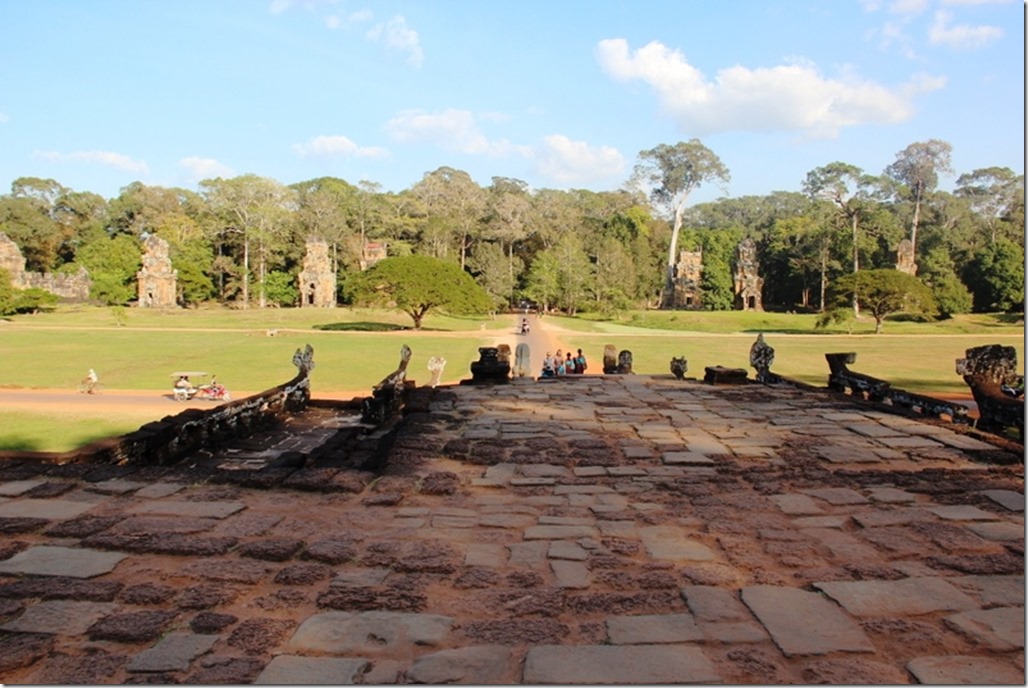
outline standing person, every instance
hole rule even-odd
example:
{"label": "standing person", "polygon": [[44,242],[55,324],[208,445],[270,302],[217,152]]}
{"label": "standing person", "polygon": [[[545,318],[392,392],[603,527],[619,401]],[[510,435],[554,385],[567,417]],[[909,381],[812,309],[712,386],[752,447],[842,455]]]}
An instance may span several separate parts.
{"label": "standing person", "polygon": [[565,365],[565,369],[567,374],[576,374],[580,371],[577,370],[576,361],[570,350],[567,354]]}
{"label": "standing person", "polygon": [[562,377],[566,374],[565,361],[562,350],[558,349],[556,353],[554,362],[555,366],[555,372],[558,377]]}
{"label": "standing person", "polygon": [[575,359],[575,365],[576,373],[580,374],[584,374],[587,368],[587,363],[586,358],[583,353],[582,349],[577,349],[577,355]]}

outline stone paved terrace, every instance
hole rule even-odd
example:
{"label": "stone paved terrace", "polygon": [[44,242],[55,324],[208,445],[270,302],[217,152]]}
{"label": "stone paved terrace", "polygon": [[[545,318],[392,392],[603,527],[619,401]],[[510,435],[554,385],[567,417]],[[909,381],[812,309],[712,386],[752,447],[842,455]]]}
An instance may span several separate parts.
{"label": "stone paved terrace", "polygon": [[[178,683],[775,684],[1024,683],[1024,529],[1023,456],[962,431],[883,412],[869,403],[788,388],[711,386],[657,376],[589,376],[559,381],[417,389],[389,447],[388,465],[381,476],[349,469],[343,456],[304,461],[304,442],[253,438],[247,451],[161,469],[6,462],[0,470],[0,683]],[[343,424],[312,408],[306,439]]]}

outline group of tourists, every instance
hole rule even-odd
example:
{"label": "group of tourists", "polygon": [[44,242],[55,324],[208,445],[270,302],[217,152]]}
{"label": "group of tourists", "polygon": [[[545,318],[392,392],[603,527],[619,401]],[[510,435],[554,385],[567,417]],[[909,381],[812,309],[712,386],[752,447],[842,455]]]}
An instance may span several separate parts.
{"label": "group of tourists", "polygon": [[548,351],[544,357],[541,377],[547,378],[556,377],[562,377],[567,375],[584,374],[587,368],[587,361],[581,349],[577,349],[577,355],[573,355],[569,350],[566,355],[558,348],[555,355]]}

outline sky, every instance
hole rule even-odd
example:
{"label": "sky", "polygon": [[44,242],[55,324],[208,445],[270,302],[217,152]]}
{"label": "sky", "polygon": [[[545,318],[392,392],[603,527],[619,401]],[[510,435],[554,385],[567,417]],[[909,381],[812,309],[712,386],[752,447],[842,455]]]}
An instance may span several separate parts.
{"label": "sky", "polygon": [[496,176],[522,179],[530,188],[616,190],[625,186],[641,151],[697,138],[720,158],[732,175],[728,185],[704,184],[691,201],[801,190],[807,172],[838,160],[878,175],[910,144],[938,138],[951,144],[954,174],[942,177],[940,188],[951,190],[957,175],[996,165],[1024,174],[1024,5],[1018,0],[288,0],[0,0],[0,194],[18,177],[49,178],[71,189],[113,198],[129,183],[196,189],[201,179],[253,174],[290,184],[325,176],[376,183],[382,191],[402,191],[442,166],[463,170],[484,187]]}

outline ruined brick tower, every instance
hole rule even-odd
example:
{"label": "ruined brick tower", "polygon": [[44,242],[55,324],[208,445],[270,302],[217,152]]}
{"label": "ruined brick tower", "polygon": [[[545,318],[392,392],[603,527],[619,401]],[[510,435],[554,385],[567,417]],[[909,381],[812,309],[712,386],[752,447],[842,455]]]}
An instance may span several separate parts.
{"label": "ruined brick tower", "polygon": [[915,262],[914,247],[912,243],[909,239],[903,239],[899,244],[897,248],[897,261],[895,267],[897,270],[911,275],[916,275],[918,265]]}
{"label": "ruined brick tower", "polygon": [[328,251],[328,244],[320,239],[309,239],[306,244],[306,253],[303,264],[303,269],[298,275],[301,307],[316,307],[331,308],[336,306],[336,274],[332,269]]}
{"label": "ruined brick tower", "polygon": [[674,308],[697,309],[702,306],[701,289],[702,263],[702,251],[692,252],[680,251],[679,260],[675,267],[674,284],[674,291],[672,303]]}
{"label": "ruined brick tower", "polygon": [[759,275],[759,266],[756,243],[752,238],[746,238],[737,246],[734,281],[735,305],[737,310],[751,310],[762,311],[762,289],[764,281]]}
{"label": "ruined brick tower", "polygon": [[137,273],[138,297],[137,306],[145,308],[168,308],[177,306],[177,270],[172,269],[168,242],[151,233],[143,242],[144,251],[141,270]]}

